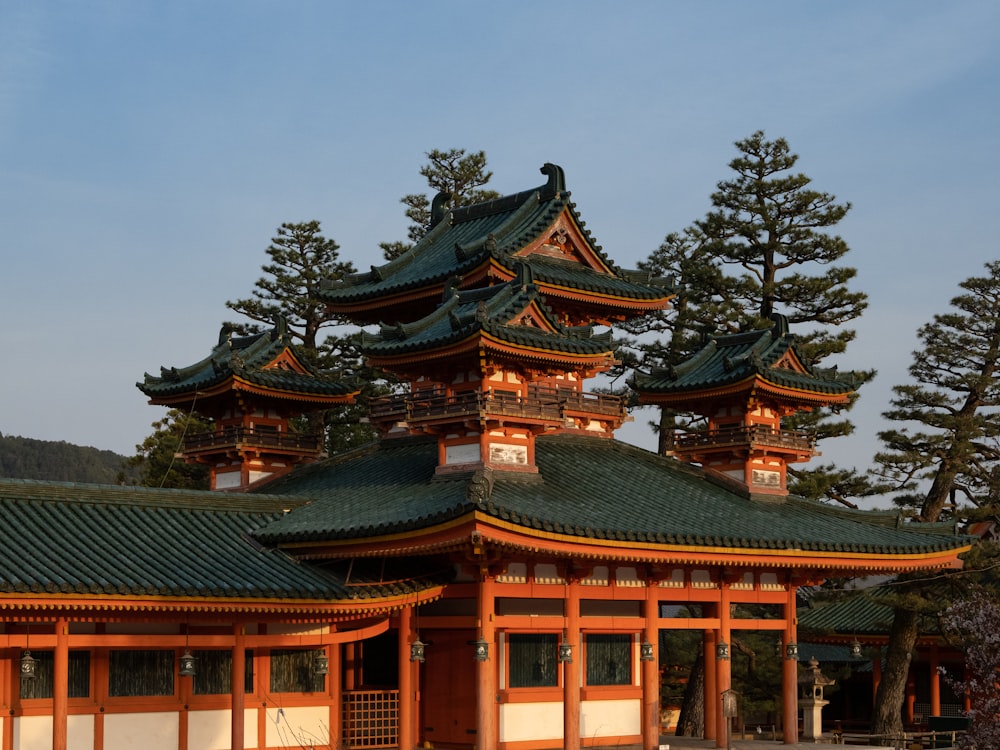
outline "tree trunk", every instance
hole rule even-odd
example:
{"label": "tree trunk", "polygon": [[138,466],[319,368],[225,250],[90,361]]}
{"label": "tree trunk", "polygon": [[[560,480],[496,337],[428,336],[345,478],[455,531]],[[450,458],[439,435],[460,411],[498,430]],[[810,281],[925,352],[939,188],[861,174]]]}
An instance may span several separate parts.
{"label": "tree trunk", "polygon": [[686,687],[676,730],[676,736],[697,737],[704,737],[704,660],[701,656],[700,648],[691,669]]}
{"label": "tree trunk", "polygon": [[873,735],[900,736],[903,730],[902,711],[911,659],[911,654],[917,638],[918,616],[917,611],[895,608],[882,677],[876,692],[871,731]]}

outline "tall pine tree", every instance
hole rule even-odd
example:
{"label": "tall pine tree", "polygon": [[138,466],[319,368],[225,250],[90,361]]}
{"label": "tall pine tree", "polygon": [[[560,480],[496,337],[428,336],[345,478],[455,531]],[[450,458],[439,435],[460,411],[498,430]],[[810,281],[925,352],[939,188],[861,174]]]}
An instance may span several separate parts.
{"label": "tall pine tree", "polygon": [[[487,171],[487,158],[484,150],[467,154],[465,150],[453,148],[445,151],[434,149],[425,154],[429,161],[420,170],[420,174],[426,179],[433,196],[442,193],[450,196],[449,202],[452,208],[481,202],[500,197],[500,193],[482,188],[492,178],[492,172]],[[431,199],[423,193],[405,195],[400,201],[406,206],[405,214],[411,223],[407,232],[407,241],[385,242],[379,244],[385,258],[390,261],[408,251],[429,229],[431,217]]]}
{"label": "tall pine tree", "polygon": [[[881,479],[894,484],[901,490],[895,502],[913,508],[918,521],[935,522],[962,512],[961,508],[989,508],[995,514],[1000,496],[1000,376],[1000,260],[986,263],[986,276],[972,277],[959,285],[965,291],[951,300],[952,311],[938,315],[918,330],[919,349],[915,351],[909,373],[914,382],[893,387],[892,408],[882,415],[901,426],[879,433],[885,449],[875,456]],[[877,691],[872,731],[881,734],[897,734],[902,731],[901,713],[911,652],[917,639],[920,614],[939,614],[943,601],[939,592],[929,591],[918,583],[900,587],[901,593],[894,603],[894,617],[883,674]]]}

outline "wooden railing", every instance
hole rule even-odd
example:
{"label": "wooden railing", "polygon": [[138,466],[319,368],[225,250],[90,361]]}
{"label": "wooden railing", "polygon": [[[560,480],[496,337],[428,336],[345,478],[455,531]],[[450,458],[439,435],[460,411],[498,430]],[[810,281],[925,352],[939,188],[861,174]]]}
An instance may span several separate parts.
{"label": "wooden railing", "polygon": [[681,452],[695,450],[699,448],[730,446],[759,446],[787,448],[802,451],[814,451],[816,442],[814,435],[804,432],[775,430],[763,425],[751,425],[717,430],[706,430],[675,434],[672,440],[673,451]]}
{"label": "wooden railing", "polygon": [[526,396],[500,391],[458,393],[452,395],[419,393],[399,394],[374,400],[371,405],[371,417],[377,421],[395,419],[416,422],[452,417],[463,417],[483,415],[528,418],[558,421],[573,415],[591,415],[621,417],[625,415],[623,400],[616,396],[541,388],[531,388]]}
{"label": "wooden railing", "polygon": [[399,703],[399,690],[362,690],[344,692],[342,702],[342,748],[378,748],[395,747],[398,743]]}
{"label": "wooden railing", "polygon": [[240,427],[229,427],[217,432],[196,433],[185,437],[183,443],[182,450],[194,452],[241,445],[299,451],[315,451],[320,449],[322,439],[318,436],[267,430],[257,430]]}

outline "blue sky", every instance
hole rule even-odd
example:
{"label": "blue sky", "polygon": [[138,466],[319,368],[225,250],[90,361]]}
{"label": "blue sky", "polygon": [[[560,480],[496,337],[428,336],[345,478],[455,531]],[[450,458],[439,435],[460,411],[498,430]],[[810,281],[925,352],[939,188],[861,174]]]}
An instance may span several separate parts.
{"label": "blue sky", "polygon": [[[561,165],[587,227],[616,262],[632,268],[672,232],[705,215],[715,183],[727,178],[735,142],[758,130],[787,139],[813,185],[854,206],[839,228],[870,304],[842,366],[879,369],[854,412],[858,437],[824,447],[825,458],[861,466],[871,454],[892,384],[905,380],[918,326],[946,308],[959,283],[999,256],[993,218],[1000,203],[1000,4],[991,1],[691,2],[270,2],[5,0],[0,6],[0,216],[3,224],[0,275],[0,433],[97,446],[130,455],[165,410],[149,406],[133,383],[164,365],[184,366],[206,355],[228,313],[223,302],[249,294],[279,224],[316,219],[360,269],[381,261],[378,243],[406,236],[400,196],[426,189],[418,173],[428,149],[458,147],[487,151],[495,189],[511,193],[543,182],[537,170],[547,160]],[[623,436],[649,446],[645,431],[633,426]]]}

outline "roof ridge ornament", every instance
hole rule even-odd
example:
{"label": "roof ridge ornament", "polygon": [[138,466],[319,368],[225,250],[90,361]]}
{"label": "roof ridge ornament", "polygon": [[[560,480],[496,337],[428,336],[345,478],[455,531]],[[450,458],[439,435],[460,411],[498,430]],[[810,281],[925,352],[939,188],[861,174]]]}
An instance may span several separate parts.
{"label": "roof ridge ornament", "polygon": [[548,181],[542,190],[542,197],[545,198],[559,194],[566,191],[565,172],[560,166],[547,162],[540,168],[540,172],[548,177]]}
{"label": "roof ridge ornament", "polygon": [[446,207],[452,202],[452,194],[447,191],[441,191],[433,198],[428,229],[432,228],[442,221],[446,212]]}

